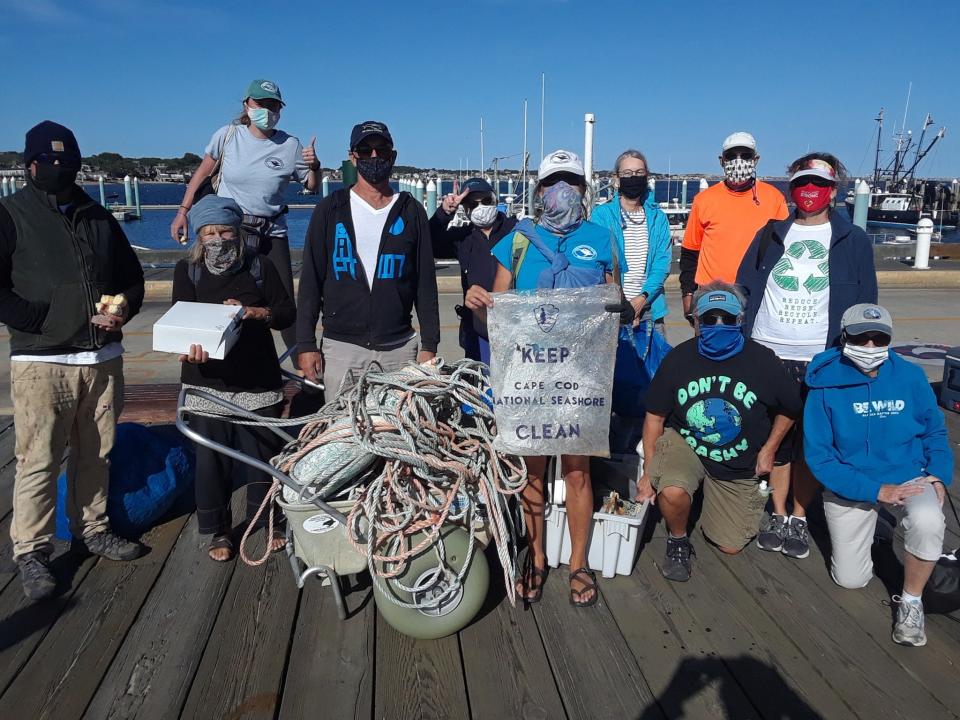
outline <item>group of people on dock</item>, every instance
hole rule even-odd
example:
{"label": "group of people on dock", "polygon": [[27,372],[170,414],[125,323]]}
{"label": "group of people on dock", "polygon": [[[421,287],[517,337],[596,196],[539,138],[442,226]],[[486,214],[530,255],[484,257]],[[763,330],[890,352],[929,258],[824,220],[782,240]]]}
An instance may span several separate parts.
{"label": "group of people on dock", "polygon": [[[695,335],[668,352],[647,390],[637,501],[654,501],[669,531],[661,571],[671,581],[689,580],[697,552],[689,536],[692,499],[702,486],[704,499],[699,524],[704,540],[731,555],[751,544],[798,560],[809,556],[808,514],[822,489],[833,579],[844,588],[862,588],[872,577],[871,545],[879,509],[903,522],[906,570],[892,639],[915,647],[926,642],[921,594],[942,549],[945,526],[942,506],[953,467],[944,421],[922,370],[889,351],[894,321],[878,301],[871,242],[835,205],[845,168],[831,153],[806,153],[788,167],[791,209],[778,189],[757,179],[758,149],[753,135],[737,131],[723,141],[719,157],[725,179],[695,196],[679,255],[682,310]],[[284,101],[275,82],[257,79],[247,89],[241,117],[214,133],[170,229],[174,239],[191,246],[174,271],[173,299],[243,306],[241,337],[225,359],[213,361],[200,345],[182,356],[182,381],[267,418],[284,410],[283,383],[271,330],[280,331],[305,379],[324,382],[328,400],[373,360],[387,370],[434,358],[441,340],[435,257],[457,257],[461,271],[460,343],[467,358],[490,361],[486,316],[500,292],[610,283],[621,286],[621,302],[606,307],[623,324],[667,335],[665,286],[673,260],[669,223],[651,193],[645,154],[627,149],[613,163],[613,199],[594,208],[583,165],[575,153],[560,149],[545,156],[537,174],[535,214],[519,221],[500,210],[498,193],[484,178],[471,178],[442,200],[432,218],[411,194],[395,191],[389,182],[398,151],[385,122],[359,122],[347,143],[357,181],[317,203],[307,230],[299,289],[295,299],[282,193],[292,178],[315,190],[320,163],[313,149],[277,128]],[[118,223],[74,183],[81,159],[77,141],[66,127],[45,121],[27,132],[24,158],[30,182],[18,194],[0,200],[0,320],[9,327],[17,460],[11,535],[25,593],[34,600],[49,597],[57,585],[50,565],[59,465],[69,445],[66,507],[72,532],[92,552],[114,560],[134,559],[141,547],[111,532],[106,512],[108,457],[123,398],[121,327],[139,311],[144,295],[143,273]],[[197,518],[212,560],[228,561],[235,553],[229,498],[238,479],[248,483],[247,503],[251,516],[263,499],[264,476],[198,447],[196,482]],[[592,607],[601,594],[586,559],[594,502],[588,457],[562,456],[571,547],[569,586],[571,605]],[[529,551],[516,590],[528,604],[540,600],[547,577],[544,531],[546,457],[526,457],[530,481],[522,497]],[[263,459],[278,451],[267,434],[205,415],[193,419],[212,438]],[[125,302],[96,310],[100,294],[123,295]],[[275,551],[285,545],[282,530],[266,540]]]}

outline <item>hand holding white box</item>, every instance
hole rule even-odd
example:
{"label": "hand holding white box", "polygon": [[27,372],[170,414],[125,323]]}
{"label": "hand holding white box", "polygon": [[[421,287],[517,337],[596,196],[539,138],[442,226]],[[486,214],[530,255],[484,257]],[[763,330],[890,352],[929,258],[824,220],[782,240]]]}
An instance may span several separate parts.
{"label": "hand holding white box", "polygon": [[191,345],[201,345],[209,354],[210,359],[223,360],[235,343],[239,335],[243,311],[242,306],[178,301],[153,325],[153,350],[188,355]]}

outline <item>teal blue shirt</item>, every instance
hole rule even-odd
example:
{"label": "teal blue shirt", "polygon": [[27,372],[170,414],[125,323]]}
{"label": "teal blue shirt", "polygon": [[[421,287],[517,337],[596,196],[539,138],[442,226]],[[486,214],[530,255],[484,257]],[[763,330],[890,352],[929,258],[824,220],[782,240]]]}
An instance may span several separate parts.
{"label": "teal blue shirt", "polygon": [[[538,236],[547,247],[555,251],[562,250],[566,255],[571,265],[586,268],[602,268],[604,272],[613,274],[612,243],[610,230],[585,220],[572,232],[562,237],[552,234],[537,224],[536,229]],[[515,281],[516,290],[532,290],[537,288],[537,282],[541,273],[551,266],[546,258],[531,244],[528,248]],[[491,252],[498,262],[512,272],[513,238],[515,233],[510,233],[499,241],[493,248]]]}

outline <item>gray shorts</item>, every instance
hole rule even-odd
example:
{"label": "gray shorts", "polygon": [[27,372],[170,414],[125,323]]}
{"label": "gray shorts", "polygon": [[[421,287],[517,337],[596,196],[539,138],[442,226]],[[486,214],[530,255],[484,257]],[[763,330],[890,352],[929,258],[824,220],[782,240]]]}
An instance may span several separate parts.
{"label": "gray shorts", "polygon": [[349,389],[355,382],[356,377],[372,362],[378,362],[384,371],[393,371],[416,362],[419,345],[418,337],[414,336],[410,341],[393,349],[379,351],[340,341],[324,338],[321,350],[324,364],[323,380],[326,391],[325,397],[328,402],[338,395],[341,391]]}
{"label": "gray shorts", "polygon": [[924,492],[910,497],[903,506],[845,500],[826,489],[823,498],[824,510],[832,545],[831,574],[837,584],[852,589],[866,586],[874,574],[871,551],[877,519],[877,509],[881,505],[896,517],[904,532],[904,550],[922,560],[935,561],[941,556],[945,529],[945,520],[933,485],[920,478],[910,481],[924,484]]}

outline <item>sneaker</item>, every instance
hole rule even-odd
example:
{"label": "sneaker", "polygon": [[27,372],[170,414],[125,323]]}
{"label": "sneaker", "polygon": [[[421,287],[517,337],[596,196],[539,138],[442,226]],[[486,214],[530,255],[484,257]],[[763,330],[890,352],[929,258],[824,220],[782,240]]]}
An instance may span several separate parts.
{"label": "sneaker", "polygon": [[786,556],[797,559],[802,559],[808,557],[809,553],[809,538],[807,525],[807,521],[803,518],[792,517],[786,525],[783,541],[782,552]]}
{"label": "sneaker", "polygon": [[83,542],[89,552],[111,560],[120,561],[127,561],[135,559],[141,555],[140,545],[120,537],[107,530],[99,532],[87,537],[83,538]]}
{"label": "sneaker", "polygon": [[898,594],[891,599],[898,604],[897,615],[892,634],[893,641],[899,644],[917,647],[926,645],[925,624],[922,602],[906,602]]}
{"label": "sneaker", "polygon": [[762,550],[773,552],[780,552],[783,547],[783,542],[786,531],[787,519],[785,515],[770,514],[767,519],[762,525],[756,540],[756,546]]}
{"label": "sneaker", "polygon": [[661,571],[666,579],[679,582],[685,582],[689,580],[692,570],[692,559],[696,555],[688,537],[678,538],[668,537],[665,559]]}
{"label": "sneaker", "polygon": [[37,551],[23,555],[16,560],[22,583],[25,596],[30,600],[37,601],[49,597],[54,593],[56,586],[56,581],[49,567],[49,556],[44,553]]}

